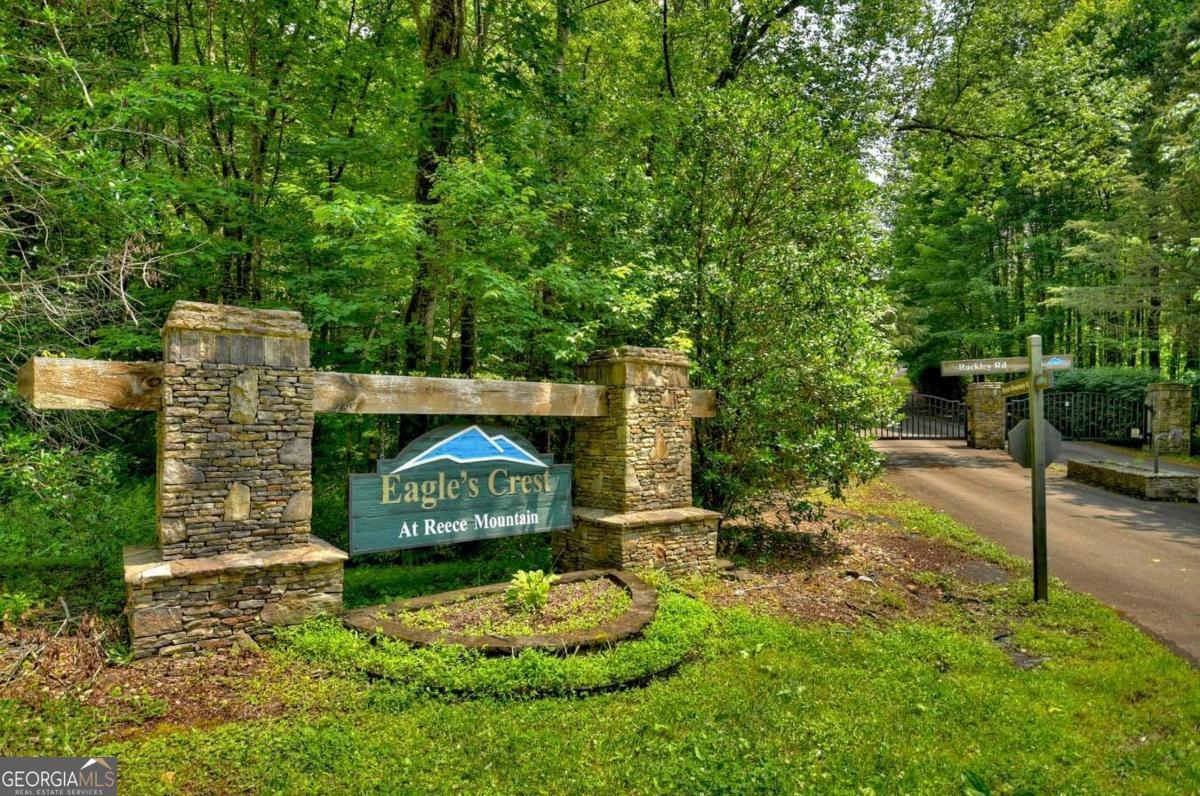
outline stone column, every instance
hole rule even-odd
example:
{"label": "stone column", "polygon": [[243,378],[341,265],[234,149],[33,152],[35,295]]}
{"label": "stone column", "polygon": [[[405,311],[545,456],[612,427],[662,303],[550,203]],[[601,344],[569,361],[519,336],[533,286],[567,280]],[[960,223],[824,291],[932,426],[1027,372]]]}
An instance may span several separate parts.
{"label": "stone column", "polygon": [[158,425],[157,548],[127,549],[125,573],[131,634],[135,655],[168,654],[231,645],[238,638],[265,634],[272,625],[292,623],[314,613],[340,610],[344,552],[310,536],[313,373],[309,363],[309,334],[298,313],[177,302],[168,316],[163,332],[162,404]]}
{"label": "stone column", "polygon": [[580,372],[583,380],[607,386],[608,415],[580,421],[576,426],[574,471],[575,489],[575,529],[554,534],[553,546],[560,569],[660,567],[672,572],[695,571],[713,568],[715,561],[718,513],[692,506],[691,479],[692,421],[687,356],[667,350],[624,347],[594,354]]}
{"label": "stone column", "polygon": [[1145,403],[1152,409],[1150,431],[1152,435],[1164,435],[1159,441],[1159,449],[1161,453],[1172,454],[1185,454],[1190,453],[1192,392],[1190,385],[1178,383],[1155,383],[1147,386]]}
{"label": "stone column", "polygon": [[1005,449],[1005,400],[1001,393],[1002,384],[998,382],[976,382],[968,385],[966,398],[967,410],[967,441],[969,447],[980,449]]}

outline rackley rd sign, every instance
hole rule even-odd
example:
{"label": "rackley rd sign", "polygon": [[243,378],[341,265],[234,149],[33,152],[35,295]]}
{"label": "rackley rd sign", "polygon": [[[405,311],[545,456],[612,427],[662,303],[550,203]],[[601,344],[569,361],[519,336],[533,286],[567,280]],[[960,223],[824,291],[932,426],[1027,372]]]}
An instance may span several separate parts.
{"label": "rackley rd sign", "polygon": [[420,437],[405,448],[396,459],[379,460],[376,474],[351,475],[349,486],[350,524],[349,538],[351,555],[572,528],[570,465],[554,465],[550,457],[539,455],[526,438],[509,430],[474,425],[441,427]]}
{"label": "rackley rd sign", "polygon": [[[945,361],[941,363],[941,376],[965,376],[1025,372],[1031,370],[1029,357],[1008,357],[985,359]],[[1042,358],[1042,371],[1066,370],[1072,368],[1072,357],[1068,355],[1053,355]]]}

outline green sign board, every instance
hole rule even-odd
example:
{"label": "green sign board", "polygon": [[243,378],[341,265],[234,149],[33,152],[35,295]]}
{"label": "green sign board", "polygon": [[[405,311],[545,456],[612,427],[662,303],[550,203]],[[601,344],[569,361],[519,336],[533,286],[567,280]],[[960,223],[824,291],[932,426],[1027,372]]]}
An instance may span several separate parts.
{"label": "green sign board", "polygon": [[441,427],[414,440],[394,459],[378,460],[376,473],[351,475],[349,484],[350,550],[351,555],[571,528],[571,466],[553,464],[550,457],[540,455],[523,436],[504,429],[475,425]]}

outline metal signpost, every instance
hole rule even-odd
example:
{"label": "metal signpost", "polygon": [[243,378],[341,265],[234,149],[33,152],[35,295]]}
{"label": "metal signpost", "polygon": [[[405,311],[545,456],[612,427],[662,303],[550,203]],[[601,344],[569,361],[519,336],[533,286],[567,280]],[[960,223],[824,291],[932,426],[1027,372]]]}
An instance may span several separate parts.
{"label": "metal signpost", "polygon": [[1004,397],[1025,393],[1029,395],[1029,417],[1013,428],[1009,435],[1009,452],[1013,459],[1032,470],[1032,507],[1034,599],[1041,602],[1048,599],[1047,533],[1045,482],[1045,469],[1052,459],[1056,458],[1061,446],[1061,434],[1044,419],[1043,391],[1053,385],[1053,371],[1070,369],[1074,363],[1070,355],[1053,355],[1043,358],[1041,335],[1031,335],[1028,339],[1028,356],[972,360],[945,361],[941,363],[942,376],[968,376],[1005,373],[1028,372],[1028,376],[1009,382],[1002,386],[1001,393]]}
{"label": "metal signpost", "polygon": [[1029,446],[1032,456],[1032,507],[1034,601],[1047,601],[1048,595],[1047,528],[1045,497],[1045,478],[1046,456],[1045,437],[1042,427],[1044,422],[1043,395],[1037,383],[1043,372],[1041,335],[1031,335],[1028,339],[1028,352],[1030,364],[1029,418],[1028,433]]}

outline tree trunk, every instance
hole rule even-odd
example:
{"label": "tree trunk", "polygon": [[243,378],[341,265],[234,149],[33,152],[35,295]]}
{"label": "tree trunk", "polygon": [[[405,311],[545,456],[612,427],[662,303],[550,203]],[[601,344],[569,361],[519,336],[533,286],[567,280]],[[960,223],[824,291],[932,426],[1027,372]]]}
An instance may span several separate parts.
{"label": "tree trunk", "polygon": [[[421,132],[415,183],[415,199],[420,205],[435,204],[432,191],[438,165],[450,155],[457,127],[456,71],[461,57],[465,12],[463,0],[431,0],[428,17],[419,26],[425,70],[419,110]],[[406,367],[411,370],[427,367],[432,355],[432,329],[436,308],[434,257],[436,230],[428,214],[425,223],[426,240],[418,250],[418,268],[411,297],[405,314],[406,336]]]}

